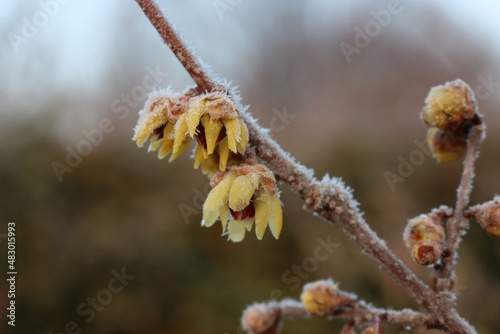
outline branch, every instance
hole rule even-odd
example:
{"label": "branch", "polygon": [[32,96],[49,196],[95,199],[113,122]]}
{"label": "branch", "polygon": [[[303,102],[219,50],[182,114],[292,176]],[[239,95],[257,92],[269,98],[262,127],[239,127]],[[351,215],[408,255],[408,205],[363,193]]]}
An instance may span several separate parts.
{"label": "branch", "polygon": [[472,183],[474,176],[474,164],[479,152],[479,148],[484,136],[484,127],[479,117],[476,118],[474,126],[470,129],[467,152],[464,162],[464,166],[459,187],[457,191],[457,202],[454,212],[454,216],[448,219],[446,226],[447,231],[446,250],[443,257],[443,261],[441,265],[436,267],[436,272],[438,279],[437,287],[438,291],[448,291],[452,289],[455,278],[454,266],[457,255],[457,250],[461,241],[463,233],[468,227],[469,223],[468,219],[464,217],[464,211],[469,202],[472,188]]}
{"label": "branch", "polygon": [[177,58],[202,91],[211,91],[217,84],[206,71],[199,60],[182,40],[171,24],[167,20],[153,0],[136,0],[136,1],[158,32],[167,46],[171,49]]}
{"label": "branch", "polygon": [[[420,327],[439,329],[443,329],[442,325],[436,320],[427,315],[407,309],[399,311],[379,309],[370,306],[363,302],[356,302],[352,308],[341,309],[331,314],[326,314],[325,317],[330,317],[348,320],[351,325],[360,325],[375,322],[382,317],[384,318],[384,323],[394,324],[403,327],[421,328]],[[257,303],[251,305],[243,312],[242,321],[243,329],[254,329],[249,332],[255,333],[262,332],[268,329],[266,326],[274,325],[278,321],[283,318],[306,317],[312,316],[304,307],[301,302],[295,300],[288,299],[278,302]]]}
{"label": "branch", "polygon": [[[317,213],[327,221],[337,226],[362,248],[367,255],[373,259],[402,286],[416,302],[433,314],[450,333],[475,333],[471,326],[452,308],[447,300],[438,296],[409,270],[387,247],[385,243],[370,228],[365,222],[352,197],[349,189],[345,188],[340,180],[326,178],[321,182],[315,179],[312,172],[292,159],[256,122],[249,114],[241,112],[241,117],[247,124],[251,142],[257,149],[258,156],[265,161],[275,170],[282,180],[289,183],[293,189],[299,193],[305,201],[306,206],[309,210]],[[162,37],[165,42],[172,50],[201,89],[210,91],[217,88],[215,82],[203,68],[163,16],[151,0],[136,0]]]}

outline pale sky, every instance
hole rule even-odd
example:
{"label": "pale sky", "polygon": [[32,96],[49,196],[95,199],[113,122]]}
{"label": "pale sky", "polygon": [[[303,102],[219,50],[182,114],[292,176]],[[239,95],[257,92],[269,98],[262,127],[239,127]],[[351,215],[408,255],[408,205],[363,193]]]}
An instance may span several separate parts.
{"label": "pale sky", "polygon": [[[101,62],[115,42],[109,37],[119,35],[120,23],[113,18],[135,17],[140,10],[134,0],[99,1],[65,0],[57,8],[49,6],[44,7],[40,4],[59,3],[55,0],[29,1],[2,0],[2,10],[0,14],[0,29],[2,35],[0,69],[4,74],[1,80],[7,80],[10,73],[20,73],[15,76],[29,81],[20,83],[16,82],[4,83],[12,93],[8,96],[15,96],[27,89],[33,90],[36,97],[36,82],[29,82],[31,74],[36,73],[45,77],[47,83],[62,87],[77,87],[91,91],[96,87],[95,82],[101,80],[100,74],[107,61]],[[228,0],[186,0],[189,8],[193,8],[193,12],[187,13],[185,3],[164,0],[159,2],[180,29],[185,37],[199,50],[205,60],[217,68],[231,68],[236,58],[243,53],[252,52],[252,23],[255,16],[272,21],[273,16],[269,12],[269,2],[262,0],[251,0],[231,1],[238,4],[222,14],[216,10],[216,3],[228,3]],[[493,0],[469,1],[428,1],[442,8],[452,19],[478,34],[478,38],[488,38],[498,42],[497,34],[500,29],[500,2]],[[320,0],[308,7],[305,15],[311,18],[311,29],[328,23],[334,13],[340,13],[340,17],[348,17],[350,3],[343,1]],[[152,52],[165,52],[165,48],[152,28],[135,19],[132,23],[137,24],[138,34],[151,41],[155,48]],[[33,23],[37,19],[42,20],[33,35],[19,42],[13,42],[13,36],[22,36],[26,31],[26,21]],[[47,58],[56,65],[48,77],[43,68]],[[272,2],[275,9],[289,4],[285,0]],[[409,7],[417,3],[411,0],[401,0],[401,5]],[[43,22],[44,16],[43,12],[49,12],[49,19]],[[492,45],[497,53],[500,46],[499,42]],[[228,42],[231,49],[228,53]],[[223,53],[217,51],[224,48]]]}

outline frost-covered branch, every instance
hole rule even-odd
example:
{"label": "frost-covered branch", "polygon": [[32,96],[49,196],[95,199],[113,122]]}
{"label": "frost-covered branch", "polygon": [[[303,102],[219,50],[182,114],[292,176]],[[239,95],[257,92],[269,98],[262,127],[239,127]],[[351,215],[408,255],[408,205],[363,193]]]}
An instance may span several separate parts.
{"label": "frost-covered branch", "polygon": [[[397,325],[401,327],[422,328],[420,327],[429,328],[442,329],[442,326],[434,319],[427,315],[407,309],[399,311],[381,309],[375,308],[363,302],[358,302],[351,307],[342,309],[330,314],[325,314],[324,317],[347,320],[350,326],[365,325],[375,322],[382,318],[384,319],[384,324],[390,324]],[[304,307],[300,301],[288,299],[277,302],[255,303],[247,307],[242,316],[242,328],[251,334],[272,333],[269,329],[274,326],[278,326],[280,319],[302,317],[310,317],[311,315]]]}
{"label": "frost-covered branch", "polygon": [[[279,144],[270,137],[267,130],[260,127],[253,118],[240,107],[240,115],[247,125],[251,145],[255,147],[258,157],[267,162],[270,166],[283,181],[288,183],[304,200],[308,210],[317,214],[324,219],[338,227],[360,246],[367,255],[373,259],[397,282],[403,287],[416,302],[432,314],[442,326],[452,333],[475,333],[471,326],[458,315],[448,300],[436,294],[410,271],[388,248],[385,242],[379,238],[364,220],[350,189],[346,187],[340,179],[327,177],[320,181],[315,178],[313,172],[294,160],[290,155],[283,151]],[[165,43],[169,46],[197,84],[201,91],[212,91],[220,88],[182,40],[161,13],[152,0],[136,0],[162,37]]]}
{"label": "frost-covered branch", "polygon": [[474,165],[479,153],[479,147],[484,137],[484,126],[479,117],[474,120],[475,124],[471,129],[469,133],[467,154],[464,160],[464,166],[459,188],[457,191],[457,201],[453,216],[448,220],[446,225],[447,233],[445,256],[443,256],[442,264],[436,267],[436,276],[438,277],[437,288],[440,291],[451,291],[455,278],[454,266],[457,255],[457,250],[461,241],[461,237],[463,233],[467,228],[469,224],[469,220],[464,217],[464,211],[469,202],[472,187],[472,183],[474,176]]}
{"label": "frost-covered branch", "polygon": [[136,0],[139,5],[170,49],[174,52],[175,55],[202,91],[212,91],[216,84],[207,71],[203,66],[200,61],[183,41],[172,25],[164,16],[156,4],[154,0]]}

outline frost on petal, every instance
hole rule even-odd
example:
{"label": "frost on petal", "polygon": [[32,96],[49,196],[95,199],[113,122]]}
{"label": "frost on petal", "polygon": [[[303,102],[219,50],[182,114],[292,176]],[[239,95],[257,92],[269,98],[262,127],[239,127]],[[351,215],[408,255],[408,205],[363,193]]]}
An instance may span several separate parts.
{"label": "frost on petal", "polygon": [[207,99],[206,102],[207,113],[209,113],[213,118],[220,119],[229,119],[236,118],[238,115],[235,107],[231,100],[226,96],[219,96],[212,99]]}
{"label": "frost on petal", "polygon": [[206,199],[202,210],[213,211],[218,210],[224,205],[225,205],[229,196],[230,190],[235,177],[234,175],[229,174],[216,186],[211,190]]}
{"label": "frost on petal", "polygon": [[269,220],[269,227],[273,235],[276,239],[278,239],[282,228],[282,210],[280,201],[278,195],[275,195],[271,197],[270,217]]}
{"label": "frost on petal", "polygon": [[142,109],[139,114],[140,116],[137,124],[134,130],[134,135],[133,140],[141,147],[144,143],[154,131],[155,129],[159,128],[164,125],[168,122],[167,111],[163,109],[157,110],[150,112],[148,110]]}
{"label": "frost on petal", "polygon": [[226,131],[226,135],[228,139],[228,144],[229,148],[232,152],[237,153],[237,145],[240,139],[241,135],[240,122],[238,118],[233,118],[235,119],[223,119],[223,121]]}
{"label": "frost on petal", "polygon": [[188,131],[190,136],[193,137],[196,131],[196,129],[200,122],[200,118],[206,113],[205,102],[203,99],[196,98],[193,102],[190,103],[186,118],[186,122]]}
{"label": "frost on petal", "polygon": [[229,197],[229,207],[234,211],[240,211],[244,209],[248,206],[253,195],[259,184],[260,177],[257,173],[253,173],[245,175],[238,176],[233,183],[230,190]]}
{"label": "frost on petal", "polygon": [[248,144],[249,138],[248,128],[243,120],[240,120],[240,124],[241,136],[240,140],[237,145],[237,149],[240,154],[245,154],[246,148]]}
{"label": "frost on petal", "polygon": [[215,148],[219,134],[223,126],[222,122],[219,120],[213,119],[209,117],[203,117],[202,120],[202,124],[205,130],[206,143],[207,147],[207,153],[212,154]]}
{"label": "frost on petal", "polygon": [[254,202],[255,208],[255,215],[256,235],[259,240],[262,240],[266,227],[267,227],[271,209],[271,196],[266,192],[259,189],[258,193]]}
{"label": "frost on petal", "polygon": [[226,168],[227,163],[229,155],[228,139],[227,136],[219,143],[219,169],[223,172]]}
{"label": "frost on petal", "polygon": [[243,240],[245,233],[245,224],[242,222],[237,221],[233,218],[231,216],[229,223],[229,239],[233,241],[234,242],[239,242]]}
{"label": "frost on petal", "polygon": [[219,212],[222,228],[222,232],[225,233],[226,231],[228,219],[229,211],[229,209],[227,205],[223,205],[219,210]]}
{"label": "frost on petal", "polygon": [[173,152],[174,154],[179,150],[181,146],[186,140],[188,132],[187,133],[188,130],[186,118],[186,114],[182,114],[179,118],[176,124],[175,125],[175,136],[173,148]]}
{"label": "frost on petal", "polygon": [[206,226],[207,227],[211,227],[215,222],[219,216],[219,211],[217,210],[215,211],[205,211],[203,212],[203,216],[202,225]]}

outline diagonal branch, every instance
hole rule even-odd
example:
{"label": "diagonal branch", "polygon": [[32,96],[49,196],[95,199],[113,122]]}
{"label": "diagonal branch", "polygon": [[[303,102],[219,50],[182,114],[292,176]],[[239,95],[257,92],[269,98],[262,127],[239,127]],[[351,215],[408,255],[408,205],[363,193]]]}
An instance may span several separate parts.
{"label": "diagonal branch", "polygon": [[210,91],[215,87],[216,83],[204,68],[199,60],[182,40],[181,38],[170,23],[164,16],[153,0],[136,0],[139,5],[163,39],[165,43],[173,52],[183,66],[198,86],[203,91]]}
{"label": "diagonal branch", "polygon": [[[304,200],[308,209],[318,214],[329,222],[337,226],[355,242],[405,289],[414,300],[434,315],[450,333],[476,333],[468,323],[458,315],[447,300],[438,296],[409,270],[387,247],[384,241],[379,238],[366,223],[357,207],[357,203],[353,200],[350,190],[345,187],[340,180],[326,178],[321,182],[314,178],[313,172],[307,169],[288,155],[249,114],[241,112],[241,116],[247,124],[252,144],[256,147],[258,156],[265,161],[275,170],[282,180],[290,184],[293,189],[299,193]],[[152,0],[136,0],[162,37],[201,89],[210,91],[217,88],[215,82],[203,68],[161,13]]]}

